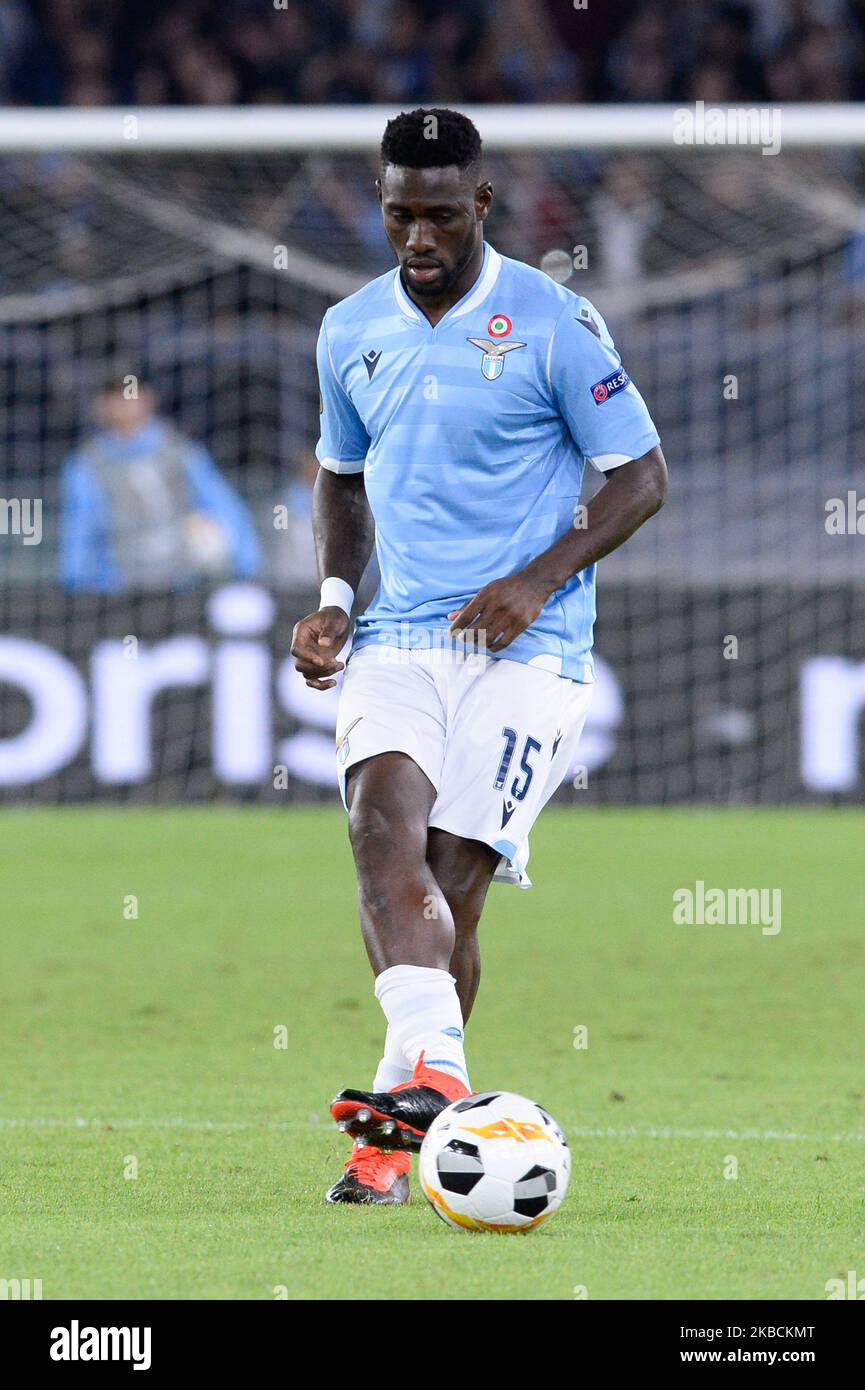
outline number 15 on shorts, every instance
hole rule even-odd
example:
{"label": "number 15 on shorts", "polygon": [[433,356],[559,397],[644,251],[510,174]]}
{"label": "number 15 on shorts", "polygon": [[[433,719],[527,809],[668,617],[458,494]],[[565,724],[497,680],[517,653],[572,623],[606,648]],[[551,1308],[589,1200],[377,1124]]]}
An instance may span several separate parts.
{"label": "number 15 on shorts", "polygon": [[[542,744],[532,736],[527,736],[523,745],[518,770],[510,789],[510,796],[517,801],[522,801],[528,793],[534,772],[530,760],[533,755],[542,752]],[[495,790],[503,789],[513,762],[519,739],[517,732],[506,726],[502,731],[504,747],[493,785]]]}

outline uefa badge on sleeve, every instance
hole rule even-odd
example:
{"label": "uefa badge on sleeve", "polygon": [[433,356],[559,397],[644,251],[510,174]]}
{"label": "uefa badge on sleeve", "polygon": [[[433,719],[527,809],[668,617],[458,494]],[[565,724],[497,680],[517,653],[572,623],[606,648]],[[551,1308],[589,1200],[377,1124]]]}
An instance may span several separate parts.
{"label": "uefa badge on sleeve", "polygon": [[623,366],[602,380],[596,383],[590,388],[592,397],[596,404],[602,404],[613,395],[627,388],[630,384],[630,378]]}

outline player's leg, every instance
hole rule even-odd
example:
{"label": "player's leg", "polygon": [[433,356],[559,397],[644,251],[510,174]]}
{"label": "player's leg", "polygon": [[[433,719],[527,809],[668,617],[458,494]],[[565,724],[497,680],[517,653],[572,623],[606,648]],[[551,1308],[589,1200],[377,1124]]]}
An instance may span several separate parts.
{"label": "player's leg", "polygon": [[456,939],[454,920],[447,897],[427,861],[427,821],[436,793],[431,782],[413,759],[401,752],[385,752],[353,766],[348,773],[346,798],[349,814],[349,832],[357,871],[359,908],[364,941],[376,981],[376,994],[389,1021],[385,1058],[414,1068],[423,1051],[467,1084],[462,1034],[463,1021],[450,967]]}
{"label": "player's leg", "polygon": [[[455,937],[453,915],[427,861],[427,822],[444,751],[446,719],[439,689],[422,653],[409,652],[407,661],[382,660],[376,649],[364,648],[349,661],[340,702],[339,726],[348,731],[338,738],[338,759],[344,771],[344,793],[358,880],[358,895],[364,938],[376,980],[374,990],[388,1022],[385,1052],[372,1091],[343,1090],[332,1103],[333,1118],[352,1136],[392,1149],[417,1147],[433,1117],[450,1102],[469,1093],[463,1045],[463,1020],[450,966]],[[411,1071],[395,1089],[393,1078],[402,1068]]]}
{"label": "player's leg", "polygon": [[[480,969],[477,928],[489,885],[500,859],[499,854],[480,842],[460,838],[440,830],[431,830],[427,846],[427,861],[438,889],[450,910],[454,926],[454,940],[449,970],[455,978],[464,1024],[468,1019],[479,983]],[[363,1147],[356,1142],[342,1178],[327,1193],[328,1202],[403,1204],[408,1200],[408,1155],[405,1151],[384,1152],[377,1146]],[[404,1093],[411,1089],[411,1071],[401,1069],[402,1053],[398,1050],[391,1056],[394,1045],[389,1027],[385,1050],[373,1086],[373,1093],[400,1087],[403,1093],[396,1103],[403,1106],[408,1098]],[[431,1068],[426,1080],[438,1081]],[[371,1092],[365,1099],[374,1100]]]}
{"label": "player's leg", "polygon": [[[454,925],[454,941],[449,970],[455,978],[464,1024],[468,1021],[480,981],[480,959],[477,930],[488,888],[500,859],[499,854],[483,843],[454,836],[435,828],[428,833],[427,861],[440,891],[450,909]],[[403,1150],[383,1152],[381,1148],[358,1141],[354,1146],[343,1175],[328,1193],[326,1199],[329,1203],[404,1204],[409,1200],[408,1176],[409,1154]],[[373,1093],[398,1088],[404,1092],[411,1089],[411,1071],[401,1066],[402,1052],[391,1055],[393,1044],[389,1029],[384,1052],[373,1085]]]}
{"label": "player's leg", "polygon": [[[476,929],[485,893],[503,858],[511,864],[510,880],[524,883],[529,831],[538,813],[560,781],[575,750],[588,705],[588,690],[549,671],[489,658],[485,667],[459,667],[446,693],[449,718],[439,790],[429,814],[428,863],[432,880],[444,898],[427,917],[446,916],[456,945],[456,922],[463,928],[462,948],[453,964],[461,969],[463,998],[470,1009],[479,968]],[[391,1147],[418,1147],[433,1118],[452,1096],[439,1080],[448,1063],[429,1051],[419,1060],[439,1072],[413,1073],[411,1080],[386,1093],[342,1092],[331,1109],[352,1134],[366,1134],[376,1143]],[[462,1040],[463,1015],[452,1026],[444,1027],[442,994],[436,995],[435,1008],[424,1016],[423,979],[404,982],[416,995],[402,994],[409,1015],[400,1018],[384,985],[392,980],[399,986],[405,967],[387,968],[377,977],[376,992],[388,1016],[390,1037],[414,1059],[411,1035],[424,1023],[425,1041],[443,1052],[447,1035]],[[453,976],[440,970],[427,972],[441,981],[453,981]],[[479,840],[487,851],[473,848]],[[435,935],[439,950],[443,937]]]}
{"label": "player's leg", "polygon": [[349,771],[346,791],[350,836],[358,876],[358,897],[365,945],[376,978],[375,991],[388,1022],[386,1053],[401,1054],[412,1069],[410,1081],[385,1092],[344,1090],[334,1100],[331,1111],[340,1126],[352,1135],[397,1148],[417,1147],[432,1119],[446,1104],[470,1092],[463,1048],[463,1018],[450,966],[455,940],[454,921],[448,902],[427,861],[427,821],[436,790],[415,762],[403,753],[389,752],[364,760]]}
{"label": "player's leg", "polygon": [[357,872],[359,908],[363,938],[375,976],[394,966],[407,965],[447,971],[454,946],[453,916],[427,861],[427,822],[437,792],[416,761],[401,752],[386,752],[353,766],[347,774],[346,797],[349,815],[349,834]]}
{"label": "player's leg", "polygon": [[[352,789],[350,832],[358,848],[361,909],[364,931],[374,971],[381,971],[388,945],[377,940],[374,905],[397,917],[394,934],[402,945],[404,920],[434,890],[431,884],[411,886],[412,874],[425,871],[425,819],[441,767],[445,738],[446,714],[436,682],[420,652],[371,645],[353,652],[347,665],[338,712],[337,763],[344,804],[349,810],[349,781]],[[375,1091],[387,1090],[409,1079],[412,1068],[390,1034],[372,1084]],[[403,886],[409,899],[408,912],[391,894],[381,895],[391,885],[397,896]],[[401,763],[403,783],[391,785],[391,772]],[[435,902],[423,903],[424,921],[428,924]],[[397,806],[396,795],[410,798],[410,810]],[[450,956],[449,941],[439,950],[444,964]],[[411,857],[408,874],[402,861],[404,852]],[[383,824],[375,826],[380,801]],[[389,934],[387,921],[381,923],[385,939]],[[403,837],[404,822],[414,829]]]}
{"label": "player's leg", "polygon": [[[353,765],[346,776],[346,802],[349,813],[349,833],[357,871],[359,906],[363,936],[372,968],[377,977],[400,960],[441,972],[449,962],[453,946],[454,925],[447,912],[436,913],[431,933],[423,902],[437,902],[442,895],[426,861],[427,819],[436,791],[417,763],[403,752],[386,752]],[[409,1152],[386,1152],[364,1138],[375,1126],[349,1123],[363,1107],[344,1102],[338,1116],[344,1129],[359,1134],[341,1177],[325,1194],[329,1204],[405,1204],[409,1199]],[[384,1054],[367,1100],[412,1077],[398,1037],[388,1025]]]}
{"label": "player's leg", "polygon": [[449,969],[455,980],[464,1023],[468,1022],[480,982],[480,954],[477,930],[489,886],[500,860],[499,853],[480,841],[461,838],[440,829],[429,829],[427,853],[428,863],[450,909],[454,924],[454,942]]}
{"label": "player's leg", "polygon": [[[500,855],[482,842],[454,836],[442,830],[429,830],[427,849],[427,862],[453,919],[454,937],[448,970],[455,979],[464,1024],[468,1021],[480,983],[480,954],[477,930],[489,886],[500,860]],[[388,1090],[410,1079],[412,1068],[406,1066],[404,1057],[389,1035],[373,1083],[373,1091]],[[427,917],[438,910],[434,899],[425,910]]]}

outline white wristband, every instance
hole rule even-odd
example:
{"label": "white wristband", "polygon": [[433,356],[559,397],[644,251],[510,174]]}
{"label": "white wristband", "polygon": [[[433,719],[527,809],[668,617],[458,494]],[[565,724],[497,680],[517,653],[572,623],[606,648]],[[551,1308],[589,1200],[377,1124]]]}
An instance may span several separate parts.
{"label": "white wristband", "polygon": [[320,605],[321,609],[331,606],[338,606],[350,617],[355,595],[350,585],[342,579],[337,577],[328,577],[321,583]]}

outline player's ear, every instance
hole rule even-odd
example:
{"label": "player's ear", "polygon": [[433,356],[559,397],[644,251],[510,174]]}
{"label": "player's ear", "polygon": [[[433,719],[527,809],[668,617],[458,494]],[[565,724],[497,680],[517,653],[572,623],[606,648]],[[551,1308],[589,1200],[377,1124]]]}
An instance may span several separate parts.
{"label": "player's ear", "polygon": [[477,188],[475,192],[475,205],[477,220],[484,221],[490,209],[492,203],[494,192],[491,182],[485,180]]}
{"label": "player's ear", "polygon": [[375,188],[380,206],[382,202],[382,184],[380,178],[376,178],[375,183]]}

